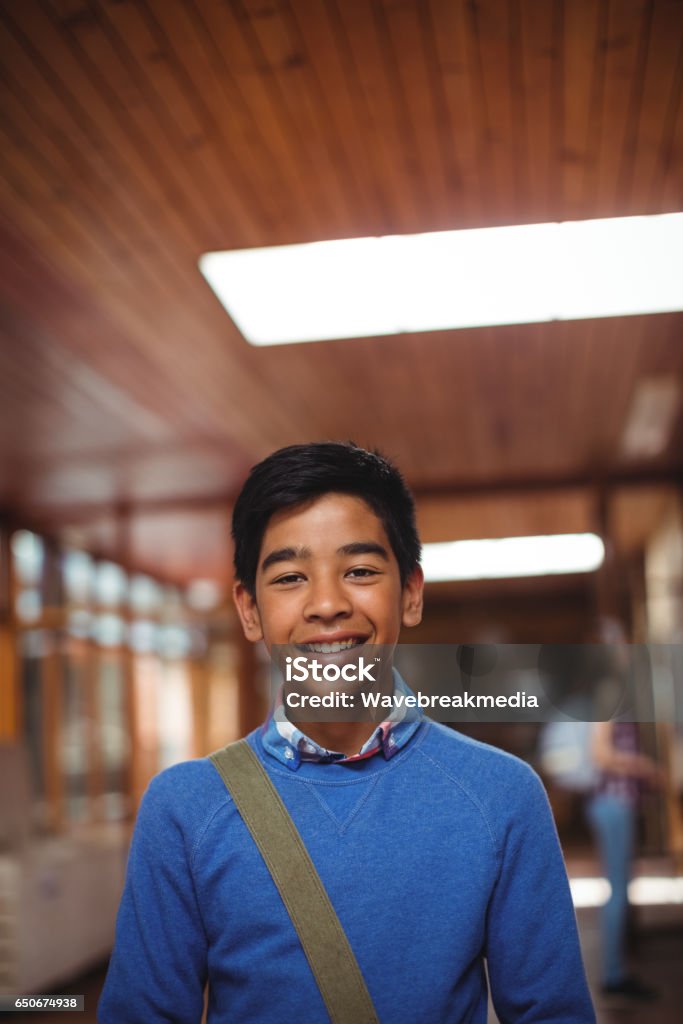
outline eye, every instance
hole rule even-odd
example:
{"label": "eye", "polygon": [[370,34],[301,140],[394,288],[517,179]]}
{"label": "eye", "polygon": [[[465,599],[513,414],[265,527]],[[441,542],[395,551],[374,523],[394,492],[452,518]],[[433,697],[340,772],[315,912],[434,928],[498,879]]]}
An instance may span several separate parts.
{"label": "eye", "polygon": [[290,585],[301,581],[303,577],[301,573],[289,572],[271,581],[272,585]]}
{"label": "eye", "polygon": [[355,578],[367,578],[380,575],[379,571],[377,570],[366,567],[356,567],[347,571],[346,575]]}

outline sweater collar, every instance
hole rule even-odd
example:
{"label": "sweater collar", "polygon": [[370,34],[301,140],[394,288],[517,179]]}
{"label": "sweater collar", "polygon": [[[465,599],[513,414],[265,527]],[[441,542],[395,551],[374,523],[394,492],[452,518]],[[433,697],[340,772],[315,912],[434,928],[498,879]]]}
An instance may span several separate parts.
{"label": "sweater collar", "polygon": [[[407,708],[403,705],[392,709],[385,720],[379,724],[356,754],[348,756],[341,752],[326,749],[302,732],[286,716],[280,689],[271,713],[263,726],[261,739],[265,750],[291,770],[296,771],[303,761],[344,764],[366,759],[380,753],[388,760],[404,747],[416,731],[424,716],[417,710]],[[393,669],[394,694],[413,695],[411,691],[396,669]]]}

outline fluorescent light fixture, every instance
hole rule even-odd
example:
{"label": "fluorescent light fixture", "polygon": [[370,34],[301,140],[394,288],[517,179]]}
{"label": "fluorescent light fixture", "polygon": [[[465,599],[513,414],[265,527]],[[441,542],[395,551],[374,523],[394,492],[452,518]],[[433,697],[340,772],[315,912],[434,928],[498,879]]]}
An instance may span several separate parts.
{"label": "fluorescent light fixture", "polygon": [[245,338],[255,346],[495,325],[679,311],[683,308],[683,275],[680,268],[683,249],[683,213],[352,239],[266,248],[205,253],[198,262],[202,273]]}
{"label": "fluorescent light fixture", "polygon": [[596,534],[585,533],[472,540],[424,544],[422,556],[422,565],[426,581],[431,582],[522,577],[595,571],[602,564],[604,557],[604,544]]}
{"label": "fluorescent light fixture", "polygon": [[626,422],[622,435],[621,449],[624,455],[631,458],[652,457],[662,453],[668,446],[680,406],[681,390],[678,379],[672,375],[661,375],[643,379],[638,384],[632,397]]}

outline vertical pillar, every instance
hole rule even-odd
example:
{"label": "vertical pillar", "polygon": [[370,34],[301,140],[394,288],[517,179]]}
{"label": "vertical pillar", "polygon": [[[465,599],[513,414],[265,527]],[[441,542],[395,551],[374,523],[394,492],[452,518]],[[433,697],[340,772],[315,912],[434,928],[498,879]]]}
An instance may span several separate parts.
{"label": "vertical pillar", "polygon": [[[683,668],[683,659],[679,654],[683,633],[683,491],[679,490],[672,497],[657,528],[648,539],[645,555],[645,566],[648,636],[652,643],[670,645],[668,657],[662,659],[670,662],[666,670],[672,672],[672,709],[674,716],[679,709],[673,684],[673,679],[680,679]],[[670,722],[660,721],[656,727],[656,741],[661,763],[668,769],[662,795],[665,813],[666,852],[674,858],[678,871],[683,870],[683,812],[675,779],[680,777],[680,745],[676,742],[674,728]]]}
{"label": "vertical pillar", "polygon": [[209,674],[206,655],[200,658],[194,656],[189,663],[189,668],[191,684],[193,716],[193,756],[202,757],[210,753],[208,740],[209,724]]}
{"label": "vertical pillar", "polygon": [[[634,615],[636,595],[631,592],[634,582],[633,574],[626,560],[617,550],[612,529],[610,493],[608,487],[598,486],[596,498],[596,517],[597,529],[605,546],[605,560],[597,575],[596,586],[596,610],[599,621],[608,618],[621,624],[628,642],[633,642],[638,638],[633,635],[633,627],[639,625]],[[648,799],[643,806],[644,844],[648,850],[661,850],[664,829],[662,801]],[[643,722],[638,725],[640,747],[644,752],[653,753],[656,745],[655,728],[651,723]],[[638,680],[643,686],[650,685],[651,679]]]}
{"label": "vertical pillar", "polygon": [[49,830],[54,831],[61,831],[65,824],[65,803],[64,772],[60,754],[62,739],[62,674],[62,667],[60,663],[60,653],[55,642],[54,634],[44,632],[44,643],[41,661],[41,701],[43,713],[42,723],[43,779]]}
{"label": "vertical pillar", "polygon": [[17,740],[21,733],[21,697],[20,693],[16,638],[13,615],[13,575],[10,544],[10,530],[8,524],[0,522],[0,741],[10,741]]}
{"label": "vertical pillar", "polygon": [[[139,759],[140,750],[135,681],[135,656],[130,644],[125,642],[121,650],[123,681],[128,734],[130,739],[129,758],[126,775],[126,796],[133,815],[137,808],[140,770]],[[130,508],[122,503],[116,509],[116,557],[129,573],[133,560]],[[121,613],[129,618],[130,608]]]}
{"label": "vertical pillar", "polygon": [[65,638],[67,625],[60,560],[61,556],[60,549],[53,538],[47,539],[43,535],[44,557],[41,590],[43,596],[41,677],[43,718],[44,787],[47,800],[49,825],[55,831],[63,830],[66,826],[65,766],[63,761],[64,705],[67,666]]}
{"label": "vertical pillar", "polygon": [[619,561],[612,531],[610,493],[608,488],[599,484],[596,489],[595,512],[596,531],[603,541],[605,552],[605,556],[603,564],[596,574],[595,611],[597,619],[609,618],[617,620],[625,626],[621,597],[623,586],[619,576]]}
{"label": "vertical pillar", "polygon": [[101,746],[101,732],[102,716],[100,708],[100,681],[99,676],[103,655],[93,644],[88,644],[86,649],[73,654],[81,663],[80,682],[84,689],[85,716],[87,723],[87,780],[88,816],[90,821],[100,821],[103,816],[103,803],[104,783],[103,760]]}

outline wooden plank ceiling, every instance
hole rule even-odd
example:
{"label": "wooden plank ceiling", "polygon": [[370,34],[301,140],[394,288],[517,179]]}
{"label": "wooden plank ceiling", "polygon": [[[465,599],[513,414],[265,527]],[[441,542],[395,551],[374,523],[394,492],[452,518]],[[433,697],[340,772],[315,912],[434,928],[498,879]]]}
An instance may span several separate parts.
{"label": "wooden plank ceiling", "polygon": [[[1,111],[0,200],[0,504],[18,519],[86,525],[112,508],[175,522],[175,555],[151,557],[150,541],[159,531],[138,521],[136,559],[169,576],[226,575],[224,506],[249,465],[277,446],[311,439],[352,437],[394,455],[417,490],[446,496],[501,484],[522,496],[515,508],[498,498],[488,532],[532,532],[538,490],[523,498],[528,482],[576,485],[617,477],[678,480],[682,468],[680,421],[667,451],[645,463],[626,462],[619,441],[636,384],[646,376],[683,375],[682,315],[664,315],[447,332],[257,349],[245,342],[198,274],[197,259],[204,251],[377,234],[676,211],[683,203],[683,4],[676,0],[63,0],[27,0],[0,6]],[[190,508],[216,516],[194,559]],[[574,504],[557,502],[548,527],[568,530]],[[478,514],[457,530],[476,533]]]}

